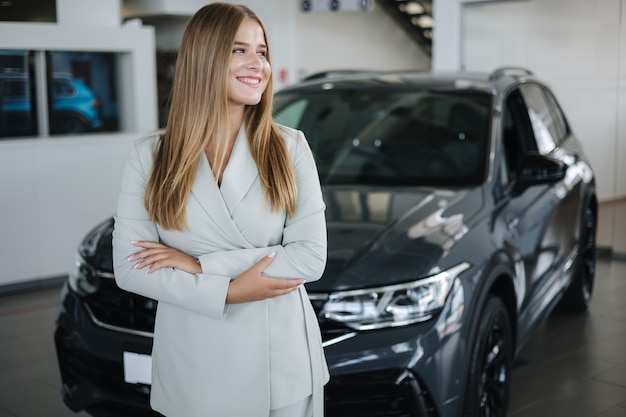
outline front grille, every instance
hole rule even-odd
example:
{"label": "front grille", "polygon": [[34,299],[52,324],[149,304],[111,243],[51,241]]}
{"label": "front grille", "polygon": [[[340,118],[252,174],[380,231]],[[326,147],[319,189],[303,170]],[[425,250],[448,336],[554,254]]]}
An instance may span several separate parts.
{"label": "front grille", "polygon": [[90,353],[80,338],[66,332],[59,326],[54,336],[59,366],[63,383],[69,387],[77,386],[86,381],[97,387],[104,387],[114,395],[138,395],[144,398],[147,406],[150,390],[150,386],[141,384],[124,384],[124,370],[122,361],[112,361],[99,358]]}
{"label": "front grille", "polygon": [[84,300],[88,306],[90,311],[99,322],[119,328],[129,329],[149,333],[153,333],[157,302],[149,298],[125,291],[119,288],[113,279],[109,278],[104,278],[99,280],[99,289],[95,293],[85,297]]}

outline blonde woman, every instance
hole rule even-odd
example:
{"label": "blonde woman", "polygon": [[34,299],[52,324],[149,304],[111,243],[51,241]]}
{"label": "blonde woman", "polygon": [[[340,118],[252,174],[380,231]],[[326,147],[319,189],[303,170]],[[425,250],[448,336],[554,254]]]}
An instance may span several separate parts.
{"label": "blonde woman", "polygon": [[167,124],[161,135],[136,141],[131,148],[122,183],[113,238],[115,277],[120,288],[158,300],[153,350],[151,407],[167,416],[194,417],[321,417],[323,413],[323,386],[329,378],[316,317],[302,283],[319,279],[326,263],[326,233],[323,202],[315,164],[303,134],[272,122],[272,79],[266,31],[259,17],[247,6],[225,3],[212,3],[200,9],[186,25],[178,55]]}

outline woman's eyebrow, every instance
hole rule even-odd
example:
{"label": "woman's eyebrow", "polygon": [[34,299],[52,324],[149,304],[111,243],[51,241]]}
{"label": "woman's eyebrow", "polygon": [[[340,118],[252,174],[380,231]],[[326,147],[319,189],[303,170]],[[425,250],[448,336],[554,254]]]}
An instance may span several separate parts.
{"label": "woman's eyebrow", "polygon": [[[244,42],[240,41],[234,41],[234,45],[237,46],[249,46],[249,43]],[[268,47],[264,44],[259,44],[258,46],[262,48],[268,49],[266,48]]]}

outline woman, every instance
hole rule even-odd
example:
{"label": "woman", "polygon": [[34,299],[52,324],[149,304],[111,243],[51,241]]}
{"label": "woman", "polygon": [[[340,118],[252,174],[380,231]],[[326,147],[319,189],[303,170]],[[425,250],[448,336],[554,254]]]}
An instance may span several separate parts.
{"label": "woman", "polygon": [[214,2],[200,9],[186,25],[178,55],[167,124],[163,134],[138,140],[131,148],[122,183],[113,238],[115,277],[120,288],[159,300],[154,331],[151,407],[167,416],[196,417],[294,417],[323,415],[323,386],[328,377],[317,321],[302,283],[319,279],[326,263],[326,235],[324,209],[316,167],[303,133],[272,123],[272,79],[266,31],[259,17],[246,6]]}

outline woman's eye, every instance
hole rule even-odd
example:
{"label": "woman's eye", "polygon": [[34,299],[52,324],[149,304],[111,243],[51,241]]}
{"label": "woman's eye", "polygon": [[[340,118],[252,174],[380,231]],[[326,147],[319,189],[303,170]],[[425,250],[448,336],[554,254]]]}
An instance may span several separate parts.
{"label": "woman's eye", "polygon": [[234,50],[233,48],[233,53],[244,53],[244,49],[242,48],[235,48]]}
{"label": "woman's eye", "polygon": [[261,57],[266,57],[267,53],[267,51],[261,51],[257,52],[257,56],[258,55]]}

